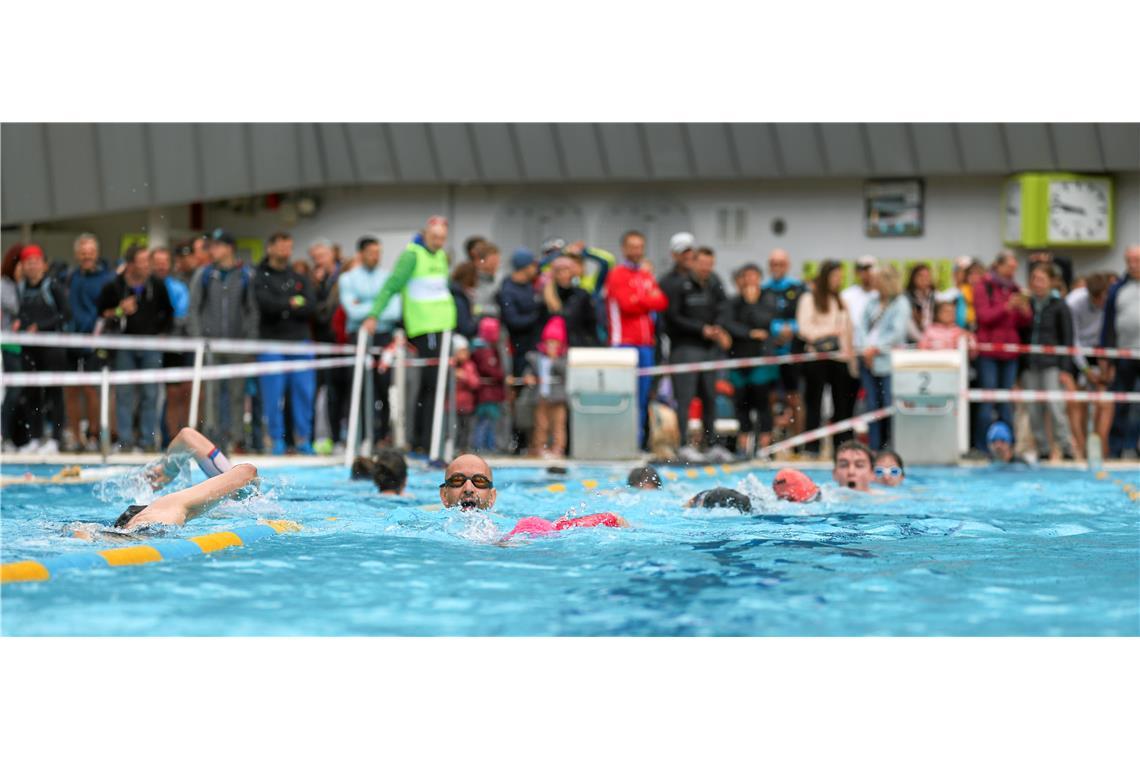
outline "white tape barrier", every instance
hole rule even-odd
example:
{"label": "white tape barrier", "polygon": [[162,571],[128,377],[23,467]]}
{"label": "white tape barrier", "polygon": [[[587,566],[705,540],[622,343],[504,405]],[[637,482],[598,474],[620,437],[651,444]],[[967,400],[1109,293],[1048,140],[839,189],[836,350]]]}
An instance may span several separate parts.
{"label": "white tape barrier", "polygon": [[[354,357],[337,357],[333,358],[302,360],[285,360],[224,365],[205,367],[198,370],[201,380],[212,380],[280,374],[304,370],[351,366],[355,361]],[[101,385],[104,376],[104,372],[14,372],[3,374],[3,385],[7,387],[37,387]],[[194,367],[112,371],[107,373],[111,385],[130,384],[183,382],[193,380],[196,371]]]}
{"label": "white tape barrier", "polygon": [[1072,346],[1056,346],[1032,344],[992,343],[978,343],[977,348],[981,351],[993,351],[1006,353],[1077,356],[1082,355],[1103,358],[1124,358],[1133,359],[1140,358],[1140,351],[1115,348],[1103,348]]}
{"label": "white tape barrier", "polygon": [[637,375],[642,376],[651,376],[700,371],[705,371],[803,363],[824,360],[846,360],[854,356],[849,352],[836,351],[832,352],[808,352],[783,355],[758,357],[743,359],[731,359],[664,365],[639,369]]}
{"label": "white tape barrier", "polygon": [[863,424],[877,421],[893,415],[896,409],[892,406],[870,412],[806,432],[759,449],[756,454],[757,459],[767,458],[774,454],[803,444],[812,442],[834,434],[852,429]]}
{"label": "white tape barrier", "polygon": [[1140,401],[1140,392],[1058,391],[979,389],[973,389],[961,394],[970,401],[995,402],[1004,402],[1009,401],[1022,402],[1073,401],[1135,403]]}

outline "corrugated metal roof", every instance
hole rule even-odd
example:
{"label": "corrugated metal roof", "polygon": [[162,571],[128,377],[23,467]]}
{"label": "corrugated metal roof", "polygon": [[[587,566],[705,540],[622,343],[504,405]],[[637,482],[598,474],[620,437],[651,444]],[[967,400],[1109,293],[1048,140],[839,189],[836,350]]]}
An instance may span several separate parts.
{"label": "corrugated metal roof", "polygon": [[633,181],[1002,174],[1025,170],[1140,171],[1140,124],[943,124],[783,123],[777,124],[657,123],[243,124],[67,124],[11,123],[2,125],[2,222],[32,222],[299,189],[359,184],[440,183],[536,184],[567,181]]}

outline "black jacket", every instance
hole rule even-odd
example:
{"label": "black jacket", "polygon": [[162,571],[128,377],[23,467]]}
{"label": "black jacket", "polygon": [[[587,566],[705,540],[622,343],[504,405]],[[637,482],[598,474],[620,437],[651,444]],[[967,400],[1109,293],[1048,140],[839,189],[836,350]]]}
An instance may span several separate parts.
{"label": "black jacket", "polygon": [[174,324],[173,309],[165,283],[156,277],[150,276],[142,286],[133,289],[126,282],[125,275],[120,274],[108,282],[101,291],[98,301],[98,308],[100,315],[109,309],[115,309],[128,295],[135,294],[138,307],[134,314],[118,319],[114,317],[106,319],[105,324],[109,331],[127,335],[161,335],[170,333]]}
{"label": "black jacket", "polygon": [[[264,340],[304,341],[312,338],[310,321],[316,310],[315,290],[311,280],[295,273],[289,266],[282,270],[272,269],[265,260],[256,270],[253,286],[255,299],[259,312],[259,322],[258,337]],[[295,308],[289,301],[297,295],[304,296],[304,304]]]}
{"label": "black jacket", "polygon": [[[1033,312],[1033,319],[1029,326],[1023,329],[1021,333],[1023,343],[1039,345],[1058,345],[1069,346],[1073,345],[1072,316],[1065,300],[1051,294],[1040,309],[1036,300],[1031,297],[1030,301]],[[1067,366],[1068,357],[1047,355],[1031,354],[1025,356],[1025,368],[1036,369]]]}
{"label": "black jacket", "polygon": [[569,288],[556,287],[557,294],[562,303],[562,310],[547,316],[561,315],[565,320],[567,331],[567,343],[569,347],[595,347],[599,345],[597,313],[592,298],[588,292],[579,287],[573,286]]}
{"label": "black jacket", "polygon": [[721,307],[728,299],[718,278],[711,276],[702,286],[690,276],[667,280],[668,291],[663,288],[669,302],[666,312],[668,332],[673,350],[680,346],[703,347],[716,346],[715,342],[703,336],[702,331],[705,326],[717,323]]}
{"label": "black jacket", "polygon": [[738,295],[726,301],[721,310],[719,322],[729,333],[733,339],[730,355],[734,358],[751,358],[766,355],[767,340],[758,340],[749,336],[750,331],[756,329],[770,330],[773,313],[770,307],[762,298],[751,304]]}
{"label": "black jacket", "polygon": [[470,340],[476,338],[478,322],[473,315],[469,296],[460,284],[454,281],[448,281],[448,287],[456,306],[456,326],[454,331]]}
{"label": "black jacket", "polygon": [[62,332],[71,318],[67,293],[61,284],[53,277],[46,275],[33,287],[25,281],[18,283],[19,307],[18,317],[22,332],[35,323],[39,332]]}

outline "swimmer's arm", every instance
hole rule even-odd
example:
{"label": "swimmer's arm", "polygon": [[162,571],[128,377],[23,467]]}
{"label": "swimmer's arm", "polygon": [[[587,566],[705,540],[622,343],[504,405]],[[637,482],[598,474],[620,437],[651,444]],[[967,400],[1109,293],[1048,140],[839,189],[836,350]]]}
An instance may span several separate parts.
{"label": "swimmer's arm", "polygon": [[179,526],[207,512],[220,501],[239,489],[248,485],[257,479],[257,470],[252,464],[245,463],[235,466],[227,472],[186,489],[161,497],[136,515],[126,524],[126,529],[130,530],[145,524],[166,524]]}
{"label": "swimmer's arm", "polygon": [[172,441],[162,459],[149,471],[148,476],[153,487],[156,491],[176,477],[184,461],[192,456],[209,479],[227,472],[233,467],[225,456],[207,437],[195,430],[187,427],[182,429]]}

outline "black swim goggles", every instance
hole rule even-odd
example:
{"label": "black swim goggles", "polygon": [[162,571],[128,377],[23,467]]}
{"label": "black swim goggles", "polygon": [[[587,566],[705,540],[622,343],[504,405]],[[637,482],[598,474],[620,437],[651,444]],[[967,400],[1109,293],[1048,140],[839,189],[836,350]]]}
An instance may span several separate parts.
{"label": "black swim goggles", "polygon": [[454,473],[440,484],[440,488],[448,487],[453,488],[460,488],[469,480],[474,487],[481,490],[489,489],[493,487],[493,483],[491,479],[481,474],[467,475],[463,473]]}

